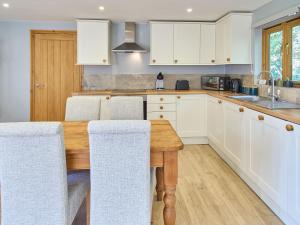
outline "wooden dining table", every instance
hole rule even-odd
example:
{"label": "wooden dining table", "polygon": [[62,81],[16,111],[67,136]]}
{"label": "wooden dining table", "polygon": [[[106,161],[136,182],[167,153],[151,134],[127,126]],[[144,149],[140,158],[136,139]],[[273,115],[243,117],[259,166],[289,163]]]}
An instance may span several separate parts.
{"label": "wooden dining table", "polygon": [[[175,225],[176,217],[176,211],[175,209],[176,199],[175,195],[178,178],[178,151],[182,150],[184,146],[180,138],[167,120],[156,120],[151,122],[151,151],[150,155],[151,161],[151,167],[156,167],[156,178],[157,182],[156,186],[157,198],[158,201],[164,201],[164,208],[163,212],[164,222],[165,225]],[[90,168],[89,149],[89,141],[87,128],[88,126],[88,122],[63,122],[64,130],[64,139],[66,151],[67,164],[68,170],[85,170]]]}

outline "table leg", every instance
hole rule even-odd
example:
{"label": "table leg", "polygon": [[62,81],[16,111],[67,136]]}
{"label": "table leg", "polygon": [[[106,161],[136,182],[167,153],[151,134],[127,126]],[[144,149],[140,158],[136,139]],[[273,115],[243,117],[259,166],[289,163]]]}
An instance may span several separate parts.
{"label": "table leg", "polygon": [[89,225],[90,225],[90,190],[86,195],[86,224]]}
{"label": "table leg", "polygon": [[156,187],[157,197],[157,201],[161,201],[163,200],[164,188],[164,174],[163,169],[162,167],[158,167],[157,169],[156,167]]}
{"label": "table leg", "polygon": [[176,217],[176,211],[175,207],[176,201],[176,195],[175,197],[176,188],[178,177],[178,153],[177,151],[175,152],[165,152],[164,155],[164,182],[165,190],[164,201],[165,205],[163,213],[164,219],[164,225],[175,225]]}

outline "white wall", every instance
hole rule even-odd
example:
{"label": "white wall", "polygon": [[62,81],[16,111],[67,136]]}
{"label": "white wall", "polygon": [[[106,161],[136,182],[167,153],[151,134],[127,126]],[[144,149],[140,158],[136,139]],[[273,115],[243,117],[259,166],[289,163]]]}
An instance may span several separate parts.
{"label": "white wall", "polygon": [[49,23],[43,22],[0,22],[0,122],[17,121],[28,121],[30,118],[30,29],[71,30],[76,30],[76,23],[65,23],[53,22]]}

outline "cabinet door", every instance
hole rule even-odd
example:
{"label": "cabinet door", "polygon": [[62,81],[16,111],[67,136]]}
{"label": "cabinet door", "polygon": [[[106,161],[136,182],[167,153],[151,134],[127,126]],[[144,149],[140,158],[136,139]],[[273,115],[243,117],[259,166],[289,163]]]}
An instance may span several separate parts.
{"label": "cabinet door", "polygon": [[290,216],[296,221],[296,223],[300,224],[300,126],[298,125],[287,123],[288,127],[292,125],[294,130],[287,130],[286,133],[285,139],[288,146],[287,148],[289,153],[288,154],[288,173],[287,171],[288,177],[288,192],[287,190],[288,196],[288,207],[287,211]]}
{"label": "cabinet door", "polygon": [[108,96],[101,96],[100,114],[100,120],[110,120],[111,116],[110,107],[110,98],[112,97]]}
{"label": "cabinet door", "polygon": [[223,20],[221,20],[216,23],[216,63],[219,64],[223,64],[225,63],[224,58],[225,60],[225,40],[224,35],[226,35],[225,28],[225,21]]}
{"label": "cabinet door", "polygon": [[201,24],[201,37],[200,56],[200,64],[215,64],[216,60],[216,55],[215,57],[216,51],[216,42],[215,38],[216,32],[216,25],[214,24]]}
{"label": "cabinet door", "polygon": [[271,200],[278,206],[285,210],[286,208],[287,168],[287,153],[285,145],[284,134],[285,121],[280,120],[248,109],[246,122],[248,123],[247,128],[247,137],[248,141],[246,141],[247,163],[247,173],[251,179],[259,188],[257,193],[260,194],[263,199]]}
{"label": "cabinet door", "polygon": [[200,62],[200,24],[188,23],[177,23],[175,24],[174,25],[174,64],[199,64]]}
{"label": "cabinet door", "polygon": [[245,108],[242,107],[237,105],[226,102],[224,102],[224,147],[225,153],[230,159],[234,163],[241,168],[244,166],[242,162],[243,162],[244,154],[244,114]]}
{"label": "cabinet door", "polygon": [[109,21],[89,20],[79,20],[77,22],[78,42],[77,40],[78,48],[78,58],[77,63],[84,65],[110,65],[110,54],[109,25]]}
{"label": "cabinet door", "polygon": [[[252,21],[252,14],[239,14],[235,15],[235,14],[230,17],[230,21],[228,25],[228,30],[231,32],[228,32],[229,38],[227,45],[229,49],[227,52],[227,56],[226,57],[230,59],[230,61],[226,63],[237,64],[250,64],[252,63],[251,58],[251,43],[252,33],[251,29]],[[242,51],[240,50],[243,49]]]}
{"label": "cabinet door", "polygon": [[173,29],[173,24],[171,23],[152,23],[150,24],[151,28],[151,35],[150,39],[151,41],[150,60],[150,64],[153,65],[169,65],[173,64],[173,52],[174,42],[173,38],[174,34]]}
{"label": "cabinet door", "polygon": [[207,103],[208,111],[207,109],[208,127],[208,134],[209,142],[211,142],[215,144],[219,149],[223,151],[224,139],[224,126],[223,107],[222,100],[212,97],[208,97]]}
{"label": "cabinet door", "polygon": [[177,131],[180,137],[202,137],[206,136],[206,131],[207,127],[206,120],[207,111],[206,104],[206,95],[182,95],[177,97]]}

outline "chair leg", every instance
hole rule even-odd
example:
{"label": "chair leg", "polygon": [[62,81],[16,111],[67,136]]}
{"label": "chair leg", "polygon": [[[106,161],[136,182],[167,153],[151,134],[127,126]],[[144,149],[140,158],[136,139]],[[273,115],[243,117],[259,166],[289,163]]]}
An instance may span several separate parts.
{"label": "chair leg", "polygon": [[90,191],[89,191],[86,196],[86,224],[89,225],[90,225]]}

